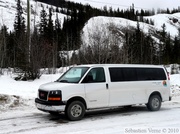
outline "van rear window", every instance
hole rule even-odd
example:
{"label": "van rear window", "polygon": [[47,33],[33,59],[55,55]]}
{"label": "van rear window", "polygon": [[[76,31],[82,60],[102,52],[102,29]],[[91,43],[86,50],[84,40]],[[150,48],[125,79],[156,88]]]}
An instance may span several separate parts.
{"label": "van rear window", "polygon": [[109,68],[110,75],[111,81],[112,82],[129,81],[143,81],[160,80],[166,80],[166,75],[163,68],[122,68],[118,67],[120,68],[114,67],[116,68],[111,67],[113,68]]}

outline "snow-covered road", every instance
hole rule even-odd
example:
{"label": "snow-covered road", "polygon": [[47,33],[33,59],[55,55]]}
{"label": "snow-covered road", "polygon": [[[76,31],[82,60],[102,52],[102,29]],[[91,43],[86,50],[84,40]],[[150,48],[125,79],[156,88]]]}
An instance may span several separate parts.
{"label": "snow-covered road", "polygon": [[66,119],[64,115],[55,116],[51,116],[50,114],[39,111],[34,106],[28,107],[28,106],[16,108],[0,113],[0,134],[16,134],[14,133],[23,134],[50,134],[54,133],[58,134],[62,133],[69,134],[85,134],[83,133],[90,134],[106,134],[137,133],[147,133],[151,134],[156,133],[162,133],[166,134],[169,133],[180,134],[180,97],[174,97],[172,101],[163,103],[160,111],[154,112],[149,112],[145,106],[138,106],[131,108],[127,110],[123,108],[98,112],[91,112],[87,114],[83,120],[75,122],[70,122]]}

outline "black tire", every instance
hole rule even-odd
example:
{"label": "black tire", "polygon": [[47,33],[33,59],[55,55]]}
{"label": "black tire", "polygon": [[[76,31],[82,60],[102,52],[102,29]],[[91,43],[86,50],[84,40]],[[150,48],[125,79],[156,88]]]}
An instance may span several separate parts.
{"label": "black tire", "polygon": [[147,104],[147,106],[148,110],[153,111],[158,111],[160,109],[161,105],[161,101],[162,101],[159,95],[154,95],[150,96],[148,103]]}
{"label": "black tire", "polygon": [[70,103],[67,107],[65,113],[69,120],[74,121],[80,120],[84,117],[85,111],[85,107],[83,103],[79,101],[74,101]]}

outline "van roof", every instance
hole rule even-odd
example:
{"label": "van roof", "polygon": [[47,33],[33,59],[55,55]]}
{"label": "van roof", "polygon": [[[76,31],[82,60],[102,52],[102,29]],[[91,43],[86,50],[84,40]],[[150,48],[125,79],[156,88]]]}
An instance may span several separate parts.
{"label": "van roof", "polygon": [[153,65],[139,64],[86,64],[82,65],[75,66],[77,67],[105,67],[103,66],[110,67],[144,67],[157,68],[161,68],[164,66],[162,65]]}

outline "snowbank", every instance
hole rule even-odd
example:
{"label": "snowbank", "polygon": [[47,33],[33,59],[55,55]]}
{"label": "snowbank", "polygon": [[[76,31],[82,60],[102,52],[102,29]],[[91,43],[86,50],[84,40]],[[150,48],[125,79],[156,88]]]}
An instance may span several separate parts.
{"label": "snowbank", "polygon": [[175,75],[170,75],[171,89],[173,97],[180,97],[180,74],[173,74]]}
{"label": "snowbank", "polygon": [[21,106],[23,106],[27,105],[28,107],[28,100],[22,98],[22,97],[14,95],[8,95],[0,94],[0,105],[1,103],[0,107],[0,111],[4,111],[9,109]]}
{"label": "snowbank", "polygon": [[17,107],[21,107],[30,106],[34,105],[34,99],[37,95],[37,91],[40,85],[46,83],[51,82],[57,80],[60,76],[62,74],[49,75],[45,74],[47,75],[41,75],[43,76],[39,79],[34,80],[36,81],[15,81],[10,75],[6,75],[0,76],[0,112],[5,111],[9,109],[12,109]]}

